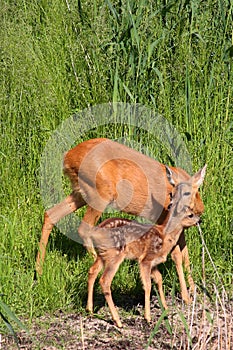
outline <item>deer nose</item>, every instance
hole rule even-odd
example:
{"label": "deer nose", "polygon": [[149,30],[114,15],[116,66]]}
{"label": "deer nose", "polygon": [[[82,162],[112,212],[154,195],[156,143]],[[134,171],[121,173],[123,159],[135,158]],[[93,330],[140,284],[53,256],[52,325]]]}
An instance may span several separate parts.
{"label": "deer nose", "polygon": [[198,224],[200,225],[202,223],[202,219],[200,217],[197,223]]}

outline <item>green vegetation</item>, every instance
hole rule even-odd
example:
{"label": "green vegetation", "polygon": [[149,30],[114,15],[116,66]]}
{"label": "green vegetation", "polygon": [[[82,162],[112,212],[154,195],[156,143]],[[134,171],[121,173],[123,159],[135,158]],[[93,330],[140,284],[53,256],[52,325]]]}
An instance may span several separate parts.
{"label": "green vegetation", "polygon": [[[172,123],[183,137],[193,161],[194,171],[208,163],[206,180],[201,192],[206,207],[202,227],[205,242],[215,265],[205,255],[206,288],[210,294],[223,288],[232,296],[233,253],[233,181],[233,107],[233,49],[232,34],[233,6],[231,1],[209,0],[200,2],[196,0],[176,1],[128,0],[121,2],[101,1],[45,0],[17,1],[3,0],[0,9],[0,102],[1,154],[0,171],[1,180],[0,193],[0,292],[6,296],[4,300],[18,317],[33,317],[59,309],[83,311],[85,307],[87,272],[92,260],[85,252],[82,246],[68,239],[55,228],[51,237],[43,275],[35,285],[33,278],[35,259],[41,228],[44,210],[40,195],[39,180],[40,158],[47,141],[59,124],[74,113],[98,104],[117,101],[141,104],[152,108]],[[132,298],[142,291],[138,286],[137,266],[126,262],[116,276],[112,287],[116,294],[131,294]],[[202,241],[196,229],[189,229],[187,235],[194,278],[198,286],[202,286]],[[90,131],[85,135],[85,139],[97,136],[119,137],[124,135],[124,125],[112,125]],[[179,288],[174,267],[168,260],[163,272],[167,292]],[[167,160],[167,154],[161,154],[159,161]],[[147,138],[147,146],[153,150],[153,144]],[[146,135],[142,134],[140,143]],[[217,277],[215,267],[221,279]]]}

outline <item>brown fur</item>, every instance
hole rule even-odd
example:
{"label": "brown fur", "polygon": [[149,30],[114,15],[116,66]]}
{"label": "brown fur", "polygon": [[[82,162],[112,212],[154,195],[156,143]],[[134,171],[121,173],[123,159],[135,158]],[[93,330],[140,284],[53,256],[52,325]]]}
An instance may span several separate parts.
{"label": "brown fur", "polygon": [[[161,300],[165,309],[167,306],[162,286],[162,277],[156,266],[166,260],[168,254],[176,244],[183,229],[195,225],[199,220],[199,216],[194,215],[190,205],[192,204],[193,188],[197,188],[195,182],[198,179],[194,176],[190,183],[179,184],[176,189],[171,208],[166,221],[161,225],[156,226],[145,224],[140,224],[134,221],[115,218],[107,219],[97,227],[92,229],[91,237],[97,248],[98,255],[96,260],[89,271],[88,280],[88,293],[87,310],[93,312],[93,290],[95,281],[100,270],[104,267],[104,271],[100,279],[100,284],[111,312],[113,319],[119,327],[123,327],[111,296],[111,282],[121,263],[125,259],[133,259],[139,261],[141,279],[145,290],[145,317],[148,322],[150,321],[150,304],[151,278],[153,278],[158,285]],[[199,173],[202,178],[200,184],[203,180],[203,176]]]}
{"label": "brown fur", "polygon": [[[61,202],[45,212],[41,238],[36,263],[36,271],[41,275],[48,239],[53,227],[60,219],[87,204],[87,209],[78,231],[88,250],[94,255],[93,243],[89,236],[90,230],[97,222],[105,208],[110,204],[114,207],[124,212],[144,217],[155,223],[161,224],[166,220],[169,197],[172,187],[166,177],[166,170],[164,165],[136,151],[118,143],[104,138],[99,138],[82,142],[64,155],[64,173],[69,177],[73,189],[72,193]],[[181,285],[182,298],[188,303],[189,298],[182,268],[183,261],[188,273],[188,280],[190,287],[194,290],[194,283],[191,275],[188,252],[183,232],[172,254],[172,258],[176,265]],[[171,167],[175,183],[188,180],[191,178],[183,169]],[[204,209],[203,203],[197,191],[193,202],[195,214],[201,214]]]}

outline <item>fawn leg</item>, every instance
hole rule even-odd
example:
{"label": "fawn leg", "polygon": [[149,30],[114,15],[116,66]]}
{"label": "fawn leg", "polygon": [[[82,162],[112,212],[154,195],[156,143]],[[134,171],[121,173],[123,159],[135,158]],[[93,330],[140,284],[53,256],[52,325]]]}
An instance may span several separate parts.
{"label": "fawn leg", "polygon": [[120,320],[119,315],[113,301],[111,293],[111,288],[110,290],[112,280],[116,273],[121,263],[124,259],[124,254],[120,254],[114,257],[113,259],[111,255],[108,261],[110,262],[105,265],[105,269],[102,276],[101,277],[99,282],[101,286],[104,295],[110,309],[111,314],[113,319],[119,328],[121,328],[122,324]]}
{"label": "fawn leg", "polygon": [[80,225],[78,229],[78,232],[84,243],[84,245],[88,251],[96,260],[97,256],[97,255],[93,245],[93,243],[90,237],[89,238],[89,234],[92,228],[96,224],[102,213],[102,211],[98,211],[89,206],[88,206],[86,212]]}
{"label": "fawn leg", "polygon": [[141,278],[145,292],[145,318],[148,323],[151,321],[150,310],[150,302],[151,284],[151,263],[140,262],[140,272]]}
{"label": "fawn leg", "polygon": [[166,302],[165,297],[163,290],[162,280],[162,276],[160,272],[157,267],[155,267],[152,269],[151,276],[157,285],[160,297],[162,304],[165,309],[168,309]]}
{"label": "fawn leg", "polygon": [[183,263],[183,258],[181,249],[179,244],[177,244],[174,248],[171,254],[171,257],[175,264],[179,279],[181,291],[181,294],[182,298],[187,304],[190,303],[190,300],[186,284],[184,274],[182,263]]}
{"label": "fawn leg", "polygon": [[99,272],[100,272],[103,266],[103,264],[101,258],[98,256],[97,258],[91,267],[90,267],[88,275],[88,297],[86,309],[87,311],[92,313],[93,311],[93,294],[94,284]]}
{"label": "fawn leg", "polygon": [[44,215],[44,221],[42,229],[42,233],[41,238],[39,244],[39,249],[36,260],[36,270],[40,276],[42,274],[42,270],[43,264],[45,257],[46,252],[46,248],[51,231],[54,226],[60,219],[73,212],[85,204],[85,202],[82,197],[79,193],[72,193],[63,200],[63,201],[46,211]]}

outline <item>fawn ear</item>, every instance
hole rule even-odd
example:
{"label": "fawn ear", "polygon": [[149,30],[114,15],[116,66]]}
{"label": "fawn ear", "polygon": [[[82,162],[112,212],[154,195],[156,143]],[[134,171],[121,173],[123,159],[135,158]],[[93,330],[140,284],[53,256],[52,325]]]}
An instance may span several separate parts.
{"label": "fawn ear", "polygon": [[166,172],[167,178],[169,182],[173,187],[175,186],[175,182],[173,178],[173,174],[170,168],[166,165],[165,164],[166,170]]}
{"label": "fawn ear", "polygon": [[192,176],[194,187],[195,185],[198,189],[201,186],[204,180],[206,172],[207,164],[204,164],[206,165],[195,174],[193,176],[193,178]]}

